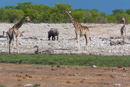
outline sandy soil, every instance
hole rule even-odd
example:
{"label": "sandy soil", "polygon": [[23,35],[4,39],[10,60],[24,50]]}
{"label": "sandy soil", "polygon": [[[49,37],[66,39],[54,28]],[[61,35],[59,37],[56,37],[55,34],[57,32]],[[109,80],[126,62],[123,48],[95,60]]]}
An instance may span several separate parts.
{"label": "sandy soil", "polygon": [[[130,46],[130,31],[129,29],[130,25],[126,25],[126,29],[127,35],[125,39],[125,43],[127,44],[121,45],[110,45],[110,37],[119,38],[118,40],[117,38],[116,41],[123,41],[120,38],[120,30],[123,25],[124,24],[81,24],[89,27],[91,40],[88,45],[89,46],[89,50],[85,50],[84,48],[86,43],[85,38],[83,37],[80,38],[80,42],[81,50],[77,51],[77,44],[75,38],[75,29],[72,23],[63,23],[59,24],[43,23],[37,24],[29,23],[25,23],[27,24],[23,24],[19,31],[22,32],[24,31],[23,36],[19,36],[18,38],[18,42],[19,46],[17,48],[16,45],[12,46],[11,47],[11,52],[14,53],[35,53],[36,49],[36,48],[33,47],[37,45],[39,48],[39,53],[46,53],[48,52],[54,54],[68,54],[72,53],[81,54],[86,54],[105,55],[130,55],[130,50],[129,52]],[[53,41],[52,40],[48,41],[48,32],[51,28],[55,28],[59,30],[59,40]],[[8,52],[7,39],[2,37],[0,39],[0,52]],[[3,31],[6,31],[14,25],[15,24],[1,23],[0,24],[0,33],[2,34]],[[115,39],[112,39],[112,41],[115,40]]]}
{"label": "sandy soil", "polygon": [[102,87],[114,87],[114,85],[119,84],[120,84],[121,87],[129,87],[130,85],[130,72],[129,70],[130,68],[125,68],[128,70],[126,71],[122,69],[125,67],[113,67],[115,68],[109,67],[105,68],[101,67],[94,68],[90,67],[73,67],[55,66],[40,66],[26,65],[22,65],[4,64],[0,64],[0,84],[6,85],[6,87],[22,87],[26,84],[30,84],[34,85],[36,84],[40,86],[41,87]]}

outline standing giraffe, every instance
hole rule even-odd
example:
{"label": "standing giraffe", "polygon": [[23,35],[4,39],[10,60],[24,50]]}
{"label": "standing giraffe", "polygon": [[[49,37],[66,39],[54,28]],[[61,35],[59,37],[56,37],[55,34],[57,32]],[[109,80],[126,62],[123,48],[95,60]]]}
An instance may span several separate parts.
{"label": "standing giraffe", "polygon": [[11,45],[14,45],[14,40],[16,36],[16,45],[18,46],[17,38],[19,34],[20,33],[18,29],[20,28],[25,21],[30,21],[31,22],[30,18],[28,16],[26,17],[21,21],[18,23],[17,23],[11,28],[7,31],[7,41],[9,44],[9,53],[11,53],[10,50],[10,45],[13,39],[13,44]]}
{"label": "standing giraffe", "polygon": [[71,11],[66,11],[66,12],[70,18],[72,23],[73,23],[73,24],[75,28],[76,37],[78,45],[77,48],[78,46],[78,50],[80,50],[80,46],[79,41],[80,35],[84,35],[85,37],[86,42],[85,51],[87,49],[88,50],[89,34],[89,28],[87,26],[83,26],[75,20],[71,14],[70,15]]}
{"label": "standing giraffe", "polygon": [[120,32],[121,30],[121,38],[125,39],[124,38],[124,35],[123,35],[125,32],[125,38],[126,36],[126,32],[125,21],[125,17],[122,18],[122,19],[124,23],[123,27],[122,25]]}

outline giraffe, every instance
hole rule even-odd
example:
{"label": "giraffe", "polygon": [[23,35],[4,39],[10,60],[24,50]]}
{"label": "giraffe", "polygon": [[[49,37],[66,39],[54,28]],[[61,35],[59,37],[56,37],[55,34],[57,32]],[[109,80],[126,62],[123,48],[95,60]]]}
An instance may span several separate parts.
{"label": "giraffe", "polygon": [[89,34],[89,28],[87,26],[83,26],[75,20],[71,14],[70,15],[71,11],[66,11],[66,12],[70,18],[72,23],[73,23],[73,24],[75,28],[76,37],[78,45],[77,43],[77,47],[79,51],[80,49],[80,44],[79,43],[80,35],[83,35],[85,38],[86,42],[85,51],[87,49],[88,50]]}
{"label": "giraffe", "polygon": [[29,17],[28,15],[27,17],[26,17],[18,23],[17,23],[11,28],[7,31],[7,41],[9,45],[9,53],[11,53],[10,50],[10,45],[13,39],[13,44],[11,45],[14,45],[14,40],[16,36],[16,45],[18,46],[17,38],[19,34],[20,33],[18,29],[22,26],[25,21],[30,21],[31,22],[30,18]]}
{"label": "giraffe", "polygon": [[125,39],[124,38],[123,32],[124,34],[125,32],[125,38],[126,36],[126,32],[125,21],[125,17],[122,18],[122,19],[124,23],[123,27],[122,25],[120,32],[121,30],[121,38]]}

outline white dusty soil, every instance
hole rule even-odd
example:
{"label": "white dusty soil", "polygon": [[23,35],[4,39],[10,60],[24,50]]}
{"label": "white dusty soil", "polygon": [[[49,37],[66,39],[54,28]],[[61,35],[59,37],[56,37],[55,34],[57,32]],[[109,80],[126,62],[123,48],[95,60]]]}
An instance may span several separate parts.
{"label": "white dusty soil", "polygon": [[[19,36],[18,39],[18,46],[14,45],[15,46],[11,46],[11,52],[14,53],[26,53],[30,54],[31,53],[35,53],[36,49],[36,48],[33,47],[37,45],[39,48],[39,53],[43,53],[60,54],[68,54],[72,53],[81,54],[86,54],[105,55],[129,55],[130,53],[130,37],[129,39],[130,33],[130,25],[126,25],[126,36],[124,45],[119,45],[121,44],[115,45],[110,46],[110,37],[113,37],[120,38],[120,30],[123,25],[124,24],[83,24],[81,25],[88,26],[89,26],[91,40],[88,45],[89,46],[88,50],[85,50],[84,48],[86,44],[85,38],[83,37],[80,38],[80,44],[81,48],[78,52],[77,48],[76,37],[75,33],[75,29],[72,23],[63,23],[59,24],[49,23],[44,23],[36,24],[30,23],[26,23],[22,25],[22,26],[19,30],[20,32],[24,31],[23,36]],[[51,41],[53,40],[48,41],[48,32],[51,28],[55,28],[59,30],[59,40]],[[7,39],[2,37],[0,39],[0,51],[1,53],[6,52],[8,53],[8,50]],[[1,36],[3,31],[8,31],[8,29],[12,27],[15,24],[4,23],[0,23],[0,32]],[[122,39],[111,39],[111,41],[122,41]],[[16,40],[15,42],[16,43]]]}

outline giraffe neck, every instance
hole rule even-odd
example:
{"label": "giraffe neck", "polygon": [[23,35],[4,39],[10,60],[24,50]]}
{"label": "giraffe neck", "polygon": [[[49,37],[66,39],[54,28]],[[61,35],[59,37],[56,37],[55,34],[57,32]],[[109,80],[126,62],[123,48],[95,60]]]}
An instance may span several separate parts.
{"label": "giraffe neck", "polygon": [[70,13],[67,13],[70,18],[72,23],[73,23],[74,27],[77,28],[81,26],[81,24],[76,21]]}
{"label": "giraffe neck", "polygon": [[16,24],[11,28],[14,28],[19,29],[23,24],[25,20],[24,18],[23,20]]}
{"label": "giraffe neck", "polygon": [[125,25],[125,19],[124,21],[124,27]]}

